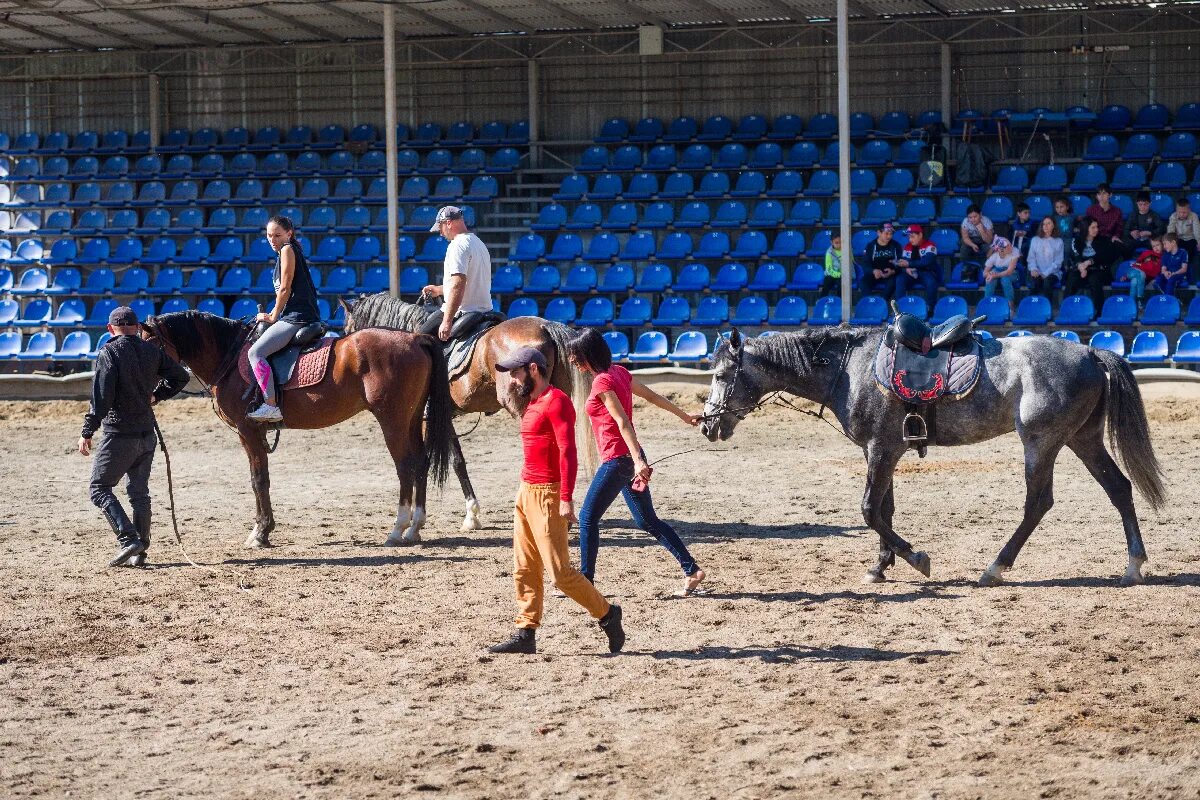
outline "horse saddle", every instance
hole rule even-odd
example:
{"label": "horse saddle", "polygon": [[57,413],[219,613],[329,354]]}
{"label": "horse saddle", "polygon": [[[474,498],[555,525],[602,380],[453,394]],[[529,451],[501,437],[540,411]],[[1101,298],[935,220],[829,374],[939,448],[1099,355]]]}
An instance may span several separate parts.
{"label": "horse saddle", "polygon": [[933,406],[940,399],[956,400],[967,396],[974,388],[981,373],[982,361],[980,342],[972,331],[975,322],[962,315],[957,315],[936,326],[931,326],[913,315],[898,313],[882,339],[874,363],[874,378],[881,391],[893,394],[903,402],[907,411],[902,432],[904,440],[917,448],[923,458],[934,419]]}
{"label": "horse saddle", "polygon": [[447,360],[449,378],[451,382],[464,372],[470,365],[477,342],[487,331],[506,320],[506,316],[498,311],[464,314],[455,324],[451,331],[451,338],[444,346],[444,354]]}
{"label": "horse saddle", "polygon": [[[321,382],[328,371],[334,339],[323,338],[327,328],[321,323],[313,323],[297,331],[289,345],[267,358],[277,387],[281,391],[297,388],[305,388]],[[249,364],[248,351],[252,341],[248,340],[239,357],[239,370],[244,380],[252,386],[257,386]]]}

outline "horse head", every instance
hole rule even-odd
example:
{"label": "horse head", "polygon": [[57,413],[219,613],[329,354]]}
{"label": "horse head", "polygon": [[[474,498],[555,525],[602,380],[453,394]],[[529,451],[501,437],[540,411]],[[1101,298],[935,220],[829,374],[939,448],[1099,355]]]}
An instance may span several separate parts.
{"label": "horse head", "polygon": [[746,339],[735,327],[728,337],[720,342],[713,356],[713,374],[710,393],[705,403],[701,432],[711,441],[726,440],[732,436],[735,427],[758,402],[764,394],[746,368],[753,366],[746,363]]}

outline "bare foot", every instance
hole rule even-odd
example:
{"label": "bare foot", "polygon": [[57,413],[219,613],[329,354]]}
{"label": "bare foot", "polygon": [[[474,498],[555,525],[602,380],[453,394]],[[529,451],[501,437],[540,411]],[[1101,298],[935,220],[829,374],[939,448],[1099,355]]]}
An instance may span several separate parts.
{"label": "bare foot", "polygon": [[706,578],[706,573],[701,569],[697,569],[694,573],[685,579],[685,592],[689,594],[695,592]]}

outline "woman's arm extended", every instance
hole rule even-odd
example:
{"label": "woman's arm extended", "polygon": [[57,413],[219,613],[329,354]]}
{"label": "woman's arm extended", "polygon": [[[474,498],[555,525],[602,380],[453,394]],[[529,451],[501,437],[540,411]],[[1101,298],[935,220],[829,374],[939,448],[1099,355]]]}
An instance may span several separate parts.
{"label": "woman's arm extended", "polygon": [[694,426],[699,423],[700,415],[689,414],[667,399],[658,394],[635,379],[631,383],[632,393],[658,407],[673,414],[688,424]]}

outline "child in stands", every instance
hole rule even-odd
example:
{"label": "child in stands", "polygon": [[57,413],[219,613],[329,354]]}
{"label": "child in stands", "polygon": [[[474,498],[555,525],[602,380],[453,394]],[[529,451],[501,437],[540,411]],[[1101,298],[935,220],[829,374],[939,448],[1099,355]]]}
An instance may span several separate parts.
{"label": "child in stands", "polygon": [[1012,230],[1012,246],[1018,253],[1022,261],[1027,262],[1031,242],[1038,229],[1038,223],[1031,219],[1031,209],[1026,203],[1022,202],[1016,205],[1016,220],[1011,224]]}
{"label": "child in stands", "polygon": [[1178,235],[1174,233],[1166,233],[1162,239],[1161,272],[1154,281],[1154,285],[1164,294],[1174,296],[1176,288],[1181,285],[1186,285],[1189,261],[1187,252],[1181,247]]}
{"label": "child in stands", "polygon": [[1162,270],[1163,237],[1155,235],[1149,241],[1150,249],[1140,253],[1129,271],[1130,290],[1129,294],[1141,308],[1143,301],[1147,281],[1155,282]]}
{"label": "child in stands", "polygon": [[824,276],[821,288],[821,296],[833,294],[839,295],[841,291],[842,259],[842,245],[840,233],[834,233],[831,238],[831,244],[825,253],[824,266]]}

